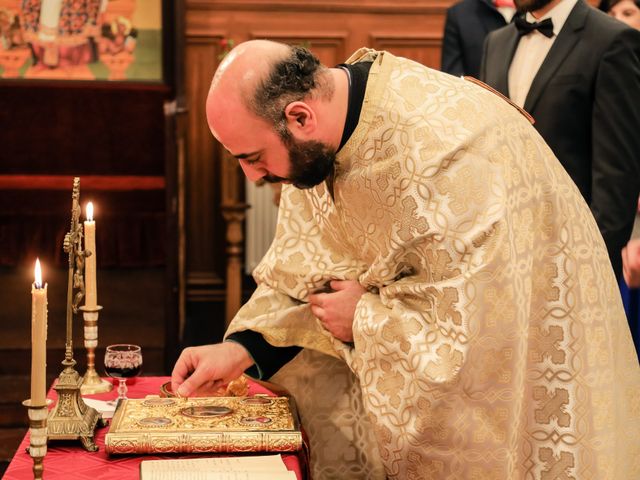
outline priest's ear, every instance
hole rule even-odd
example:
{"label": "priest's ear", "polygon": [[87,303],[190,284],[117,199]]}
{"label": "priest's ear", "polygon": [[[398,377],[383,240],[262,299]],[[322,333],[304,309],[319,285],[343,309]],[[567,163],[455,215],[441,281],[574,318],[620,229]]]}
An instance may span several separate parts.
{"label": "priest's ear", "polygon": [[295,101],[288,104],[285,108],[284,112],[288,127],[291,133],[295,136],[305,137],[310,135],[317,128],[317,118],[314,111],[307,103],[300,101]]}

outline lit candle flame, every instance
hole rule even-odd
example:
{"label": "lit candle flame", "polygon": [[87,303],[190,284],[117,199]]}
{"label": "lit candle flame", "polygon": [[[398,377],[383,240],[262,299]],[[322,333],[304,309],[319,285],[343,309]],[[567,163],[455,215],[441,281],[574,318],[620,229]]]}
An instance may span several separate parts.
{"label": "lit candle flame", "polygon": [[38,289],[42,288],[42,275],[41,266],[39,260],[39,258],[37,258],[35,266],[35,285]]}
{"label": "lit candle flame", "polygon": [[88,202],[86,206],[86,220],[89,221],[93,221],[93,206],[92,202]]}

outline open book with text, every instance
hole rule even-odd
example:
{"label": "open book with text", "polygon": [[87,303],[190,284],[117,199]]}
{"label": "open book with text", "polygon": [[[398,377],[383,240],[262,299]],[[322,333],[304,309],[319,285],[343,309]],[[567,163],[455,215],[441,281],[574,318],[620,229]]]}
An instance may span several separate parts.
{"label": "open book with text", "polygon": [[149,460],[140,463],[140,480],[297,480],[294,472],[288,471],[280,455],[265,455],[263,456],[245,456],[187,459]]}

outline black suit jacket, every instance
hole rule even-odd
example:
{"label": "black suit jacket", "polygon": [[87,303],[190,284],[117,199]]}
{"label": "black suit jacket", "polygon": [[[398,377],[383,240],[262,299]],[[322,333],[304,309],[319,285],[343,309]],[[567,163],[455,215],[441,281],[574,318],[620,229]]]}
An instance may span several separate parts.
{"label": "black suit jacket", "polygon": [[447,9],[441,57],[441,70],[456,76],[469,75],[478,78],[484,41],[488,33],[507,24],[503,16],[494,6],[492,0],[463,0]]}
{"label": "black suit jacket", "polygon": [[[577,185],[592,211],[604,238],[615,273],[619,278],[621,271],[621,250],[630,237],[640,188],[640,32],[633,29],[578,0],[535,77],[523,107],[535,118],[535,126]],[[508,71],[519,40],[515,25],[511,24],[490,34],[486,40],[480,75],[483,81],[508,96]]]}

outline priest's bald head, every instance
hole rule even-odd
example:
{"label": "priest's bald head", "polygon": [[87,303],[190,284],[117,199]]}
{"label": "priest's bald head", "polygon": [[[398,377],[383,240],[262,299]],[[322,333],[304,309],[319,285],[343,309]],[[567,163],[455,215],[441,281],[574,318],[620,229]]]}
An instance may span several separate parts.
{"label": "priest's bald head", "polygon": [[227,55],[214,75],[207,100],[206,108],[208,123],[213,135],[238,160],[247,177],[252,181],[262,179],[269,182],[291,183],[300,188],[310,188],[322,182],[333,170],[336,152],[343,131],[348,99],[348,81],[344,72],[339,69],[329,69],[321,65],[317,58],[306,49],[263,40],[255,40],[240,44]]}

